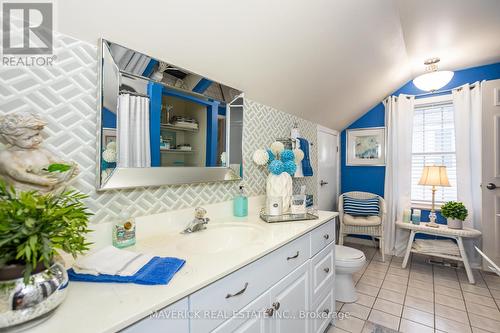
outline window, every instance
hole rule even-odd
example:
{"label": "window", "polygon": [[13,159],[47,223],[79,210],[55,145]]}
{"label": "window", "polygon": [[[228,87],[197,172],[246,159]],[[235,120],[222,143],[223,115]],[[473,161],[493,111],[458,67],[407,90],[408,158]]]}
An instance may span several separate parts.
{"label": "window", "polygon": [[454,108],[449,96],[438,96],[438,98],[430,98],[420,99],[416,101],[414,116],[412,152],[411,193],[411,199],[412,203],[429,204],[432,199],[432,192],[430,186],[426,186],[418,185],[424,165],[446,165],[447,172],[451,187],[438,187],[436,194],[436,203],[443,203],[448,201],[457,200],[456,173],[455,133],[454,124]]}

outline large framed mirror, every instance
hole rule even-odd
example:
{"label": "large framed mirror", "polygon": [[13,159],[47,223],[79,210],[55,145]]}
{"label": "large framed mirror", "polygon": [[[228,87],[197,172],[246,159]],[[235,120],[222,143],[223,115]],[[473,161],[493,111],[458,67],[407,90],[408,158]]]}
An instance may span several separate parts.
{"label": "large framed mirror", "polygon": [[242,91],[204,77],[169,63],[106,40],[100,39],[100,49],[98,125],[99,129],[97,186],[99,190],[137,187],[238,180],[242,178],[242,145],[244,96]]}

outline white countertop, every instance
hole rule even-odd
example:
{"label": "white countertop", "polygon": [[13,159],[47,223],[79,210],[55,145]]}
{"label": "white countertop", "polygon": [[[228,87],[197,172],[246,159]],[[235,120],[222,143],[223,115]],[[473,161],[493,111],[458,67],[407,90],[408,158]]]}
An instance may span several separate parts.
{"label": "white countertop", "polygon": [[[190,254],[182,253],[174,246],[178,240],[189,235],[178,234],[189,220],[181,217],[193,216],[191,209],[175,216],[169,213],[155,215],[145,218],[137,219],[137,245],[128,249],[135,251],[163,256],[171,256],[185,259],[186,263],[167,285],[147,286],[131,284],[70,282],[68,296],[51,318],[29,331],[39,333],[69,332],[73,333],[86,332],[115,332],[183,298],[221,278],[258,259],[315,228],[338,215],[337,213],[320,211],[318,220],[268,224],[259,219],[255,210],[246,218],[226,217],[212,217],[209,213],[217,211],[218,205],[209,205],[214,207],[207,209],[211,218],[210,224],[233,222],[256,225],[262,232],[262,242],[227,252],[207,254]],[[92,240],[100,247],[110,238],[101,236]],[[107,228],[97,225],[97,229]]]}

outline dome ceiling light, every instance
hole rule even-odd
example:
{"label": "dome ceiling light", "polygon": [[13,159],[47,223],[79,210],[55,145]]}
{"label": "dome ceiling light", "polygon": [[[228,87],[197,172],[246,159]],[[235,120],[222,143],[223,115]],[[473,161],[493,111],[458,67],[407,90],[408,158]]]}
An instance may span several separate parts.
{"label": "dome ceiling light", "polygon": [[425,60],[424,65],[426,66],[425,73],[416,77],[413,81],[413,84],[420,90],[432,92],[440,89],[450,82],[454,75],[454,71],[438,71],[438,64],[441,58],[432,58]]}

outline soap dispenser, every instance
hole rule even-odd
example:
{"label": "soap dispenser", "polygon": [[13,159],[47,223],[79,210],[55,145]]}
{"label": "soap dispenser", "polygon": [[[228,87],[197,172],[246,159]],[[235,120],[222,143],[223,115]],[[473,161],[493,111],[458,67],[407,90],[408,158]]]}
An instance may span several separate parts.
{"label": "soap dispenser", "polygon": [[248,198],[245,196],[244,191],[244,186],[240,185],[242,186],[239,186],[239,191],[240,193],[234,198],[233,207],[233,212],[234,216],[241,217],[243,217],[248,215]]}
{"label": "soap dispenser", "polygon": [[130,246],[135,245],[136,241],[136,227],[134,218],[126,212],[121,212],[118,219],[114,224],[112,230],[112,243],[114,247],[120,248],[124,248]]}

